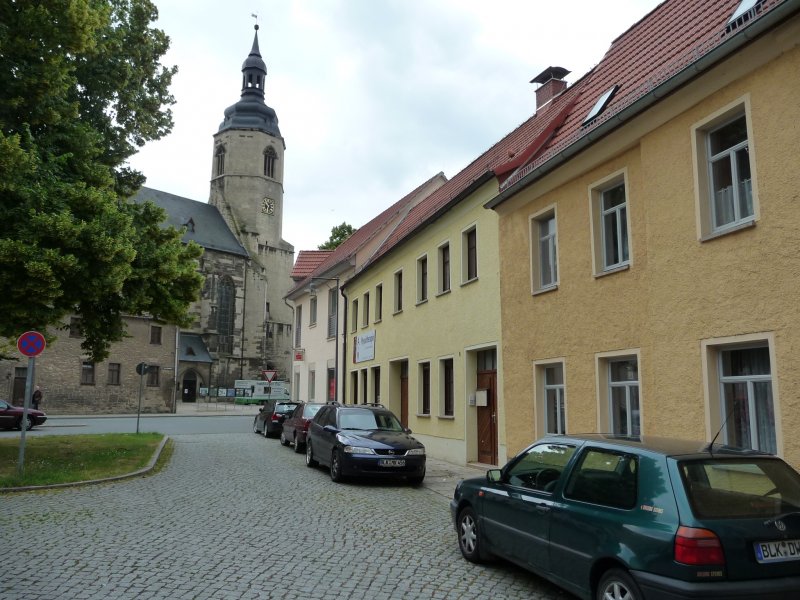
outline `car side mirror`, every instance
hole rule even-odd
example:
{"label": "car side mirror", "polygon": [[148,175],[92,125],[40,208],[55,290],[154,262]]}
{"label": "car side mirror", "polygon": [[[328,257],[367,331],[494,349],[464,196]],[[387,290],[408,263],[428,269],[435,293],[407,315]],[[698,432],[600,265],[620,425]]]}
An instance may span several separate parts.
{"label": "car side mirror", "polygon": [[412,430],[410,428],[406,428],[404,429],[405,433],[410,434],[412,433]]}
{"label": "car side mirror", "polygon": [[502,481],[502,469],[491,469],[486,472],[486,477],[488,482],[493,483],[497,483]]}
{"label": "car side mirror", "polygon": [[335,426],[331,425],[325,425],[323,428],[324,431],[335,434],[339,432],[339,431]]}

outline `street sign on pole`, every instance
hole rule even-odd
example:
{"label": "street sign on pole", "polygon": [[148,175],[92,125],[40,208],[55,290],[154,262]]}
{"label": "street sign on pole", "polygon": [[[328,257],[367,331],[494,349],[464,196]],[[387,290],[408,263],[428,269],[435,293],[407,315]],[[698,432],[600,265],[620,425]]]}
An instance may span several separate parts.
{"label": "street sign on pole", "polygon": [[46,348],[46,342],[44,337],[41,333],[34,331],[29,331],[24,333],[18,338],[17,343],[18,350],[25,356],[30,358],[38,356]]}
{"label": "street sign on pole", "polygon": [[277,371],[273,370],[262,370],[261,372],[264,379],[266,382],[271,383],[274,379],[277,374]]}
{"label": "street sign on pole", "polygon": [[20,424],[20,440],[17,469],[18,475],[22,476],[24,473],[24,466],[26,435],[31,394],[35,380],[34,378],[36,357],[42,353],[46,346],[46,342],[44,337],[41,333],[34,331],[28,331],[19,336],[17,343],[17,348],[24,356],[28,357],[28,365],[26,379],[25,394],[23,404],[23,414]]}

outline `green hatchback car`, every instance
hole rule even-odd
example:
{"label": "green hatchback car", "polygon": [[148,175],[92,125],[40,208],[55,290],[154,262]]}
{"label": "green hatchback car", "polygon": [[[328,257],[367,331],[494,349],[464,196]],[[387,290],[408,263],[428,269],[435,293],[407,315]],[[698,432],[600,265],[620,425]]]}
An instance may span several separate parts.
{"label": "green hatchback car", "polygon": [[485,477],[463,480],[457,485],[450,507],[460,550],[467,561],[480,562],[495,557],[506,559],[542,576],[582,598],[620,600],[693,598],[800,599],[800,474],[778,457],[750,450],[675,439],[591,434],[547,437],[528,447],[501,469],[489,470]]}

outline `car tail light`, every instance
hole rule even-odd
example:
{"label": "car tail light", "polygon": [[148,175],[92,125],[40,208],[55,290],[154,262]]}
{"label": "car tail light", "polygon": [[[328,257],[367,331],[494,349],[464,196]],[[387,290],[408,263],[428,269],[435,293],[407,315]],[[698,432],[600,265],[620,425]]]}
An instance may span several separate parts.
{"label": "car tail light", "polygon": [[274,412],[271,418],[272,421],[275,422],[280,420],[280,415]]}
{"label": "car tail light", "polygon": [[674,550],[674,557],[677,562],[690,565],[725,565],[725,560],[723,550],[718,536],[710,530],[680,526],[675,537]]}
{"label": "car tail light", "polygon": [[302,419],[302,427],[304,431],[308,431],[309,426],[311,421],[310,419]]}

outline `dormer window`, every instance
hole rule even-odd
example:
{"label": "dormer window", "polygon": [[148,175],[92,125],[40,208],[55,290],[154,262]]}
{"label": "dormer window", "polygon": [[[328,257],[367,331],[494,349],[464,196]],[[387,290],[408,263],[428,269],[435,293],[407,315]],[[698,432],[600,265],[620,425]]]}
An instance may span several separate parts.
{"label": "dormer window", "polygon": [[614,85],[601,96],[597,101],[582,123],[582,125],[586,125],[593,120],[603,112],[619,87],[618,85]]}
{"label": "dormer window", "polygon": [[217,149],[215,155],[215,175],[219,176],[224,174],[225,160],[225,147],[221,144]]}
{"label": "dormer window", "polygon": [[189,218],[183,225],[183,227],[185,227],[187,232],[195,232],[195,224],[192,218]]}
{"label": "dormer window", "polygon": [[742,0],[737,9],[733,14],[726,25],[726,33],[730,33],[746,24],[752,19],[756,17],[761,11],[763,0]]}
{"label": "dormer window", "polygon": [[271,145],[265,149],[264,154],[264,175],[270,178],[275,178],[275,169],[277,158],[277,154],[275,150]]}

